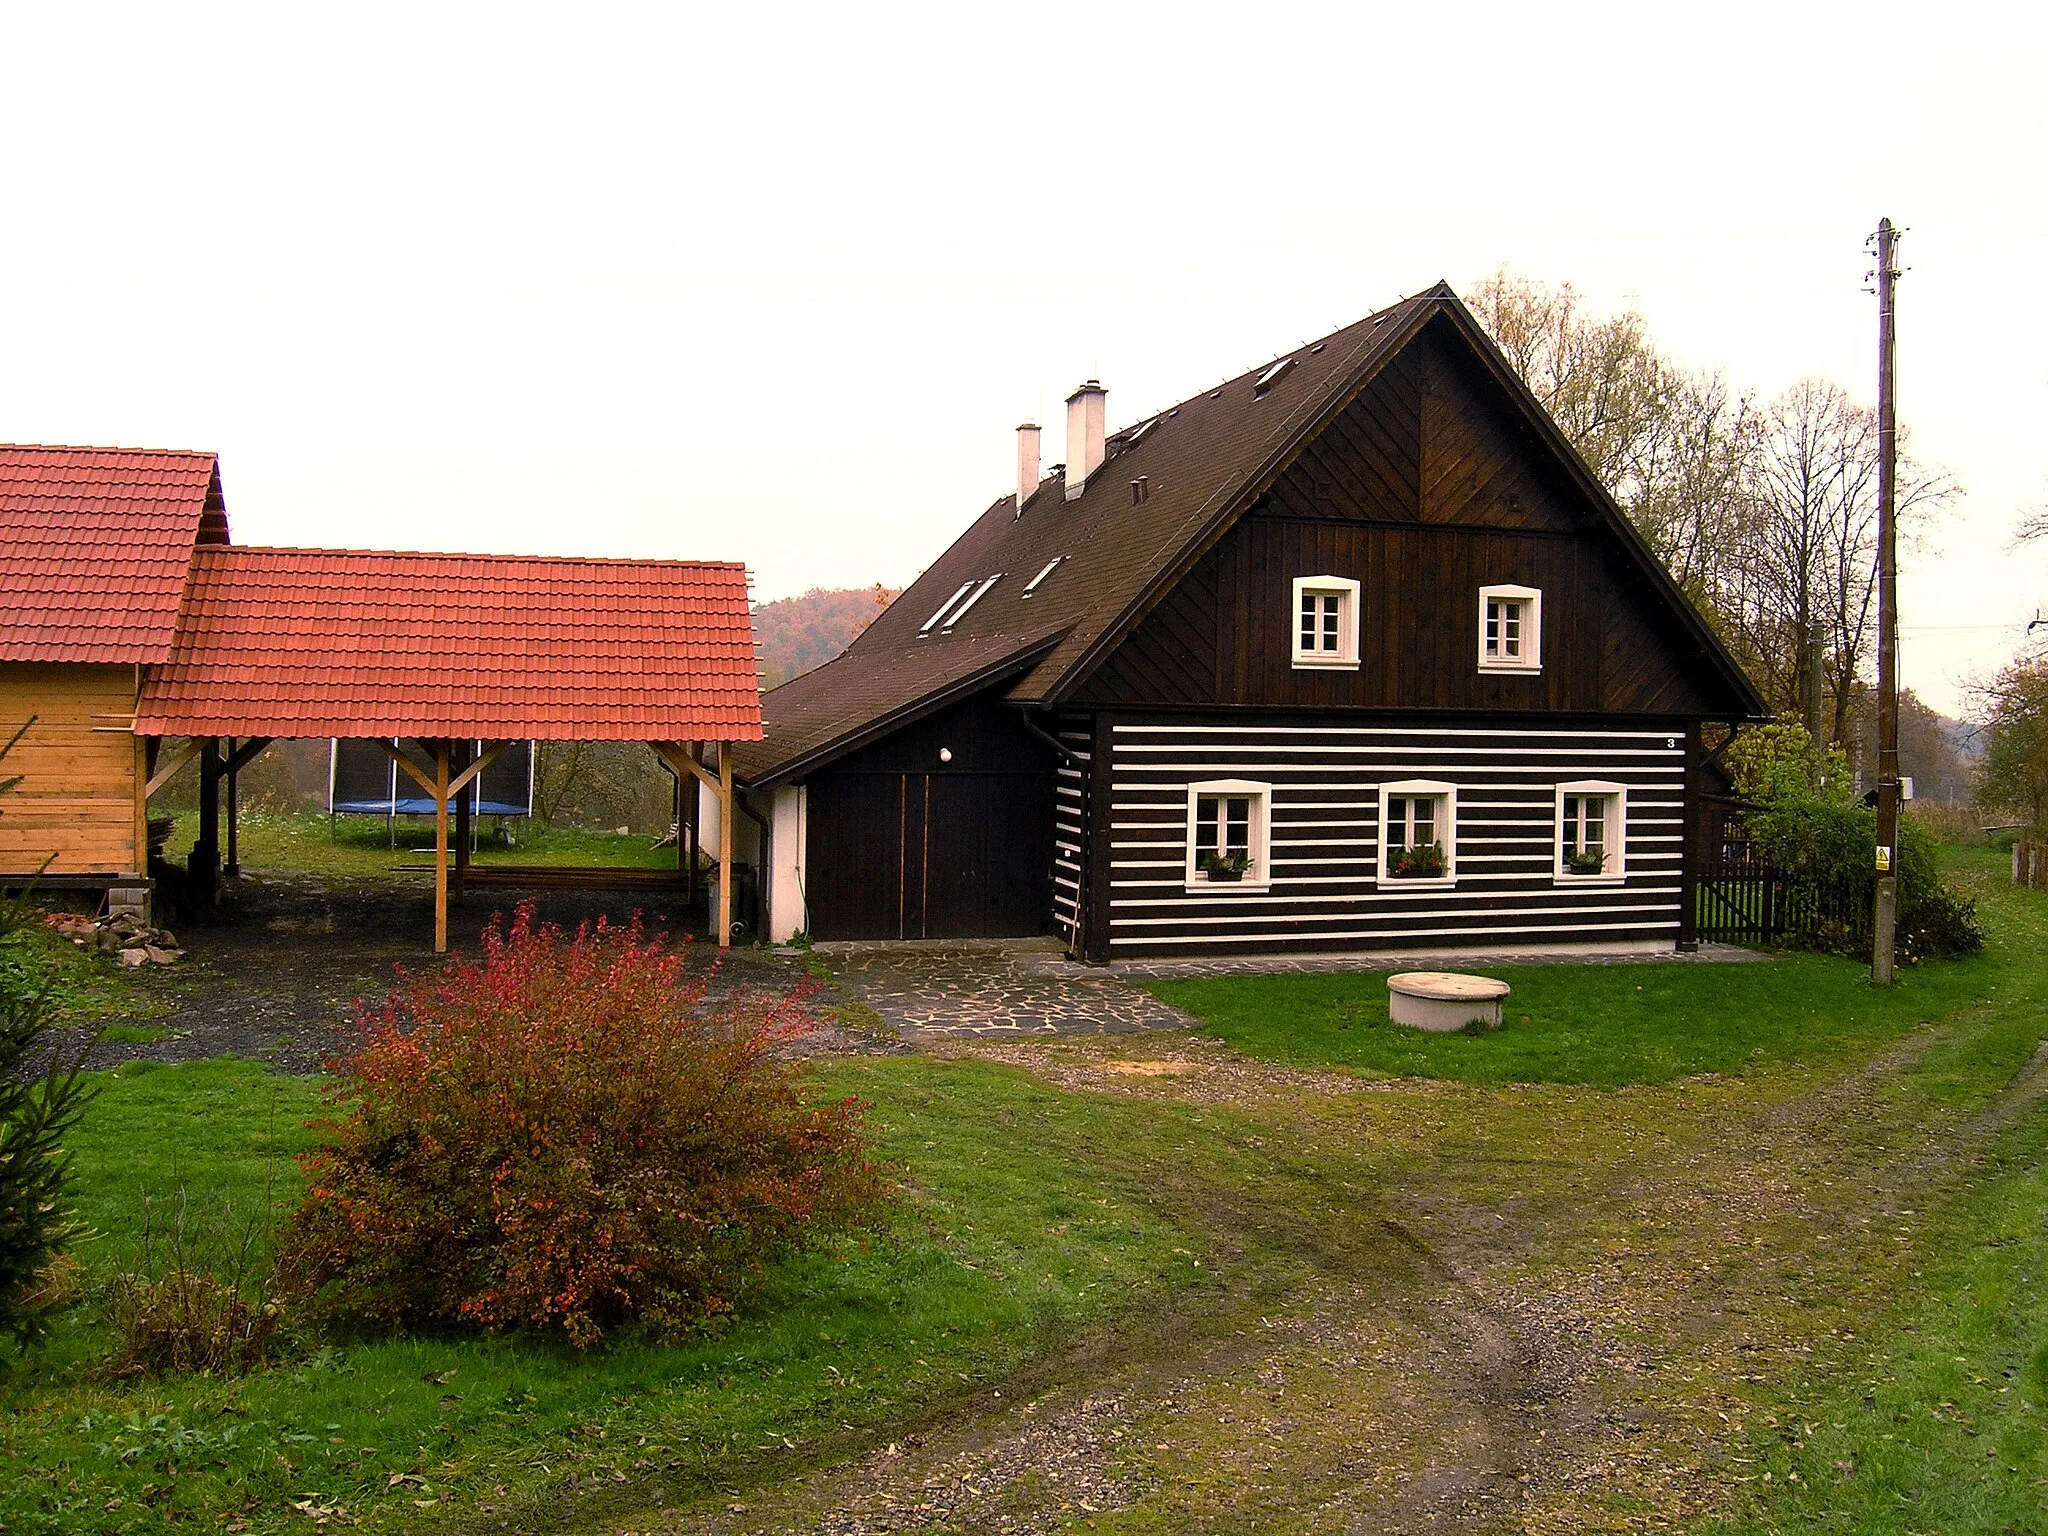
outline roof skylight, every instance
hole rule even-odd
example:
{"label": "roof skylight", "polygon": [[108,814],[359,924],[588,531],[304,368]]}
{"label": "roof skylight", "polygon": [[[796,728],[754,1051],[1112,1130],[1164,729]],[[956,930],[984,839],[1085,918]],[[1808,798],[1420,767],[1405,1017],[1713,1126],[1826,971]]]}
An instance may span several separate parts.
{"label": "roof skylight", "polygon": [[1261,374],[1254,386],[1255,394],[1262,393],[1272,386],[1293,364],[1295,360],[1292,356],[1277,361]]}
{"label": "roof skylight", "polygon": [[941,607],[921,626],[919,634],[926,634],[933,630],[976,584],[972,579],[957,588]]}
{"label": "roof skylight", "polygon": [[1035,591],[1068,556],[1061,555],[1053,558],[1033,577],[1020,594],[1020,599],[1030,597]]}
{"label": "roof skylight", "polygon": [[1003,573],[997,573],[980,582],[971,595],[955,609],[945,621],[943,628],[949,630],[959,623],[981,598],[1000,580]]}

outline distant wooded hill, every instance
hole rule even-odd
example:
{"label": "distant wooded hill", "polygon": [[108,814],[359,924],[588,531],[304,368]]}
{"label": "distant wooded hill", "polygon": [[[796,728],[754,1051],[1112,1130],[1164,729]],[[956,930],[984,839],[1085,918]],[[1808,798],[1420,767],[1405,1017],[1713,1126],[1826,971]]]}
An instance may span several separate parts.
{"label": "distant wooded hill", "polygon": [[878,585],[869,588],[851,589],[814,588],[801,595],[764,604],[754,611],[754,630],[761,654],[761,685],[765,692],[838,656],[901,591]]}

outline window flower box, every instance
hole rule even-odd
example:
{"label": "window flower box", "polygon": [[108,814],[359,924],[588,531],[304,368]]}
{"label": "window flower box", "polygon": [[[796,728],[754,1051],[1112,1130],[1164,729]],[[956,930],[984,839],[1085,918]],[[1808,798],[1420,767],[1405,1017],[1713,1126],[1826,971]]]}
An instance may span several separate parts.
{"label": "window flower box", "polygon": [[1395,851],[1390,860],[1389,873],[1393,878],[1426,879],[1442,879],[1447,866],[1442,843],[1432,843],[1427,845],[1402,848]]}
{"label": "window flower box", "polygon": [[1206,879],[1211,883],[1238,883],[1243,881],[1248,870],[1250,861],[1247,854],[1234,850],[1226,854],[1209,853],[1202,857],[1201,867]]}

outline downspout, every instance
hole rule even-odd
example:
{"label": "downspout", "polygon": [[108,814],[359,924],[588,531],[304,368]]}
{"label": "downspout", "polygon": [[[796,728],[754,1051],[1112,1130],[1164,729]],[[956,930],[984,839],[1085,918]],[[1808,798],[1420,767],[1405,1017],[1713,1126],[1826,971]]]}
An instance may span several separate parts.
{"label": "downspout", "polygon": [[1019,720],[1028,732],[1047,744],[1081,772],[1082,801],[1078,891],[1075,902],[1075,921],[1071,947],[1072,954],[1077,958],[1084,954],[1084,929],[1088,906],[1089,870],[1093,852],[1089,835],[1090,814],[1087,796],[1090,783],[1088,760],[1042,727],[1034,717],[1034,711],[1045,712],[1045,705],[1019,704]]}
{"label": "downspout", "polygon": [[1045,706],[1037,705],[1019,705],[1019,717],[1028,732],[1047,744],[1078,768],[1087,767],[1087,760],[1053,735],[1044,730],[1033,717],[1032,710],[1044,710]]}
{"label": "downspout", "polygon": [[755,913],[757,942],[768,942],[770,893],[773,876],[771,824],[753,809],[745,792],[735,783],[734,803],[760,828],[760,856],[757,871],[756,909]]}

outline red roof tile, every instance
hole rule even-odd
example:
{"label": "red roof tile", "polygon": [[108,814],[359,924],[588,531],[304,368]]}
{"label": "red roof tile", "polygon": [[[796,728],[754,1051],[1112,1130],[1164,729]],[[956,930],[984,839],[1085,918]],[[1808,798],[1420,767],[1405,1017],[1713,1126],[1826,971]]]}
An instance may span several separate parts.
{"label": "red roof tile", "polygon": [[758,740],[761,720],[746,571],[734,564],[221,547],[197,550],[171,655],[144,683],[136,730],[148,735],[480,737],[570,740]]}
{"label": "red roof tile", "polygon": [[155,662],[167,655],[194,544],[202,538],[225,543],[227,531],[214,454],[196,452],[0,445],[0,661]]}

